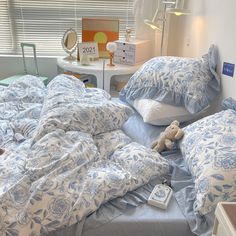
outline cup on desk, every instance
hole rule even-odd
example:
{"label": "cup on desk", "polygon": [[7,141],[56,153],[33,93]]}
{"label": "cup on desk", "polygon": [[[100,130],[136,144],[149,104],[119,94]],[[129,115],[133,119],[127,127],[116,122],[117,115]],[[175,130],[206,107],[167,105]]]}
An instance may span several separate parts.
{"label": "cup on desk", "polygon": [[88,55],[81,55],[80,60],[80,64],[84,66],[89,66],[90,64],[90,56]]}

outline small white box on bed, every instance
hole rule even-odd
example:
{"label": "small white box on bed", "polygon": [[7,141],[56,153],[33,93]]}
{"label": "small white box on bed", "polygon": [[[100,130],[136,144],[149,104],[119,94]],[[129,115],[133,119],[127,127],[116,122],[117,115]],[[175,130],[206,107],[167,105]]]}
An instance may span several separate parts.
{"label": "small white box on bed", "polygon": [[170,200],[173,193],[172,189],[168,186],[163,184],[160,184],[156,185],[149,197],[148,202],[148,204],[158,207],[162,209],[166,209],[168,206]]}
{"label": "small white box on bed", "polygon": [[119,64],[132,65],[138,64],[146,61],[151,58],[151,53],[150,40],[134,40],[130,42],[120,41],[115,41],[117,45],[117,50],[114,54],[114,62]]}

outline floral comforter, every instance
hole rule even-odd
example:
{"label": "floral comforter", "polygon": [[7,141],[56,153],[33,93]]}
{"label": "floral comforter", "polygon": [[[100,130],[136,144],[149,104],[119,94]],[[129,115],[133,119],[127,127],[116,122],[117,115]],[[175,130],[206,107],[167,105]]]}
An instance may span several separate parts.
{"label": "floral comforter", "polygon": [[24,236],[29,235],[43,235],[60,228],[74,224],[79,221],[98,208],[103,203],[109,200],[125,194],[148,182],[151,178],[165,174],[169,171],[169,166],[166,160],[156,152],[134,142],[119,129],[132,113],[132,110],[124,105],[112,102],[108,94],[100,89],[86,89],[76,78],[65,76],[58,76],[45,88],[43,84],[37,77],[26,76],[6,88],[0,88],[0,145],[5,151],[0,157],[0,235]]}

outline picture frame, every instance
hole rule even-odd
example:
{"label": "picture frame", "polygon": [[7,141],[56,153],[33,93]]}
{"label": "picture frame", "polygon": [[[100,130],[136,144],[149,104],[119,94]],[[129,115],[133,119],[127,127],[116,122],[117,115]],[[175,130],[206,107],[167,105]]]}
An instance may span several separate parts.
{"label": "picture frame", "polygon": [[94,41],[98,43],[99,57],[102,58],[109,58],[109,54],[107,50],[106,49],[106,44],[109,42],[113,42],[119,39],[119,19],[106,19],[86,18],[82,18],[82,42],[89,42]]}
{"label": "picture frame", "polygon": [[81,42],[83,43],[78,43],[78,47],[79,57],[83,56],[84,55],[89,56],[93,59],[95,59],[99,58],[99,56],[98,43],[96,42]]}

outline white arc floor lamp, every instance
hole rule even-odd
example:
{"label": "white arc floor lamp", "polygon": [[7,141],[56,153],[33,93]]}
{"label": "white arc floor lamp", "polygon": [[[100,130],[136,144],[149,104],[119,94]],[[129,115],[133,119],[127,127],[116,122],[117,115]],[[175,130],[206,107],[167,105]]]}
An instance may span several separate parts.
{"label": "white arc floor lamp", "polygon": [[[152,28],[152,29],[161,31],[162,32],[161,39],[161,57],[163,54],[164,37],[165,31],[166,18],[166,13],[174,14],[178,16],[191,14],[189,10],[184,8],[185,4],[185,0],[174,0],[170,1],[162,0],[158,0],[158,6],[152,20],[146,19],[145,18],[144,23]],[[162,4],[164,5],[164,9],[162,10],[160,10],[160,4]],[[162,22],[162,26],[161,28],[159,22]],[[159,17],[160,13],[162,15]]]}

